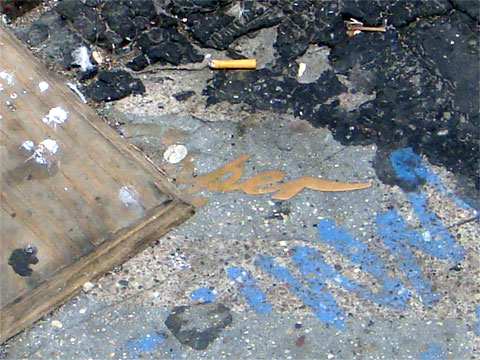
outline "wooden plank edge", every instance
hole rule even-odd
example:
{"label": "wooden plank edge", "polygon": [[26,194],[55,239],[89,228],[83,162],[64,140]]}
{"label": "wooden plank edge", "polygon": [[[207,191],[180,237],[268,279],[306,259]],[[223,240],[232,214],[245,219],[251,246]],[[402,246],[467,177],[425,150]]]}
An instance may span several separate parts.
{"label": "wooden plank edge", "polygon": [[[192,206],[180,200],[175,199],[152,214],[141,223],[104,242],[97,248],[87,255],[60,271],[51,279],[43,283],[33,290],[26,296],[10,303],[1,310],[0,337],[0,343],[2,343],[15,335],[56,307],[64,303],[78,292],[85,282],[97,279],[113,268],[136,254],[151,242],[167,233],[171,228],[180,224],[195,213]],[[20,318],[17,314],[23,314]]]}

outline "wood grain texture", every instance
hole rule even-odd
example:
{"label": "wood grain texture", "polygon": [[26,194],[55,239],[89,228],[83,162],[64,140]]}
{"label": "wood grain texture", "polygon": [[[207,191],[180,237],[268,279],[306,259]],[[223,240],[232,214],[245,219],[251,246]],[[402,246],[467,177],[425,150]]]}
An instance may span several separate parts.
{"label": "wood grain texture", "polygon": [[[0,265],[1,286],[0,290],[1,324],[0,342],[7,339],[74,294],[84,282],[94,279],[134,254],[150,240],[157,238],[193,214],[193,208],[182,200],[178,190],[171,185],[166,177],[141,154],[130,146],[106,124],[66,86],[65,82],[46,70],[7,29],[0,25],[0,92],[1,230]],[[30,276],[20,275],[9,262],[13,252],[33,244],[37,250],[38,263],[28,266],[32,271]],[[59,108],[69,114],[65,122],[49,123],[43,120],[53,108]],[[42,81],[49,84],[48,90],[42,92],[39,85]],[[51,148],[52,143],[59,148]]]}

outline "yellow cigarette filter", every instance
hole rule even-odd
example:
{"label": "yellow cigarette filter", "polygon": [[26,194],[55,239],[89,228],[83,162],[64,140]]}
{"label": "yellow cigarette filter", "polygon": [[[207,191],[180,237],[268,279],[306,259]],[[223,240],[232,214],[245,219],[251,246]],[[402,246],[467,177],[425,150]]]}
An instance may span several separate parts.
{"label": "yellow cigarette filter", "polygon": [[256,59],[236,59],[232,60],[211,60],[209,66],[213,69],[256,69]]}

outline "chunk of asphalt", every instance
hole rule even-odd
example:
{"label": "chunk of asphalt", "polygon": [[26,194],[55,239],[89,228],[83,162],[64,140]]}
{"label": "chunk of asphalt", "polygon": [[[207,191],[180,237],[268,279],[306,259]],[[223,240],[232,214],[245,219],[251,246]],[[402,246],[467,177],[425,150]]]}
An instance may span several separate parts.
{"label": "chunk of asphalt", "polygon": [[175,307],[166,319],[165,324],[179,342],[196,350],[204,350],[218,337],[221,331],[232,323],[232,316],[229,308],[219,303],[210,302],[189,306],[181,306]]}

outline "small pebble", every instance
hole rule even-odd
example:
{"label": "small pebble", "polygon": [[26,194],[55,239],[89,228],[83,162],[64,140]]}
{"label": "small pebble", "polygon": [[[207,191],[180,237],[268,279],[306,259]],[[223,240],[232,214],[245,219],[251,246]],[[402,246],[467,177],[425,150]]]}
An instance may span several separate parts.
{"label": "small pebble", "polygon": [[94,284],[90,282],[87,282],[83,284],[83,290],[84,292],[88,292],[94,288],[95,286]]}
{"label": "small pebble", "polygon": [[62,328],[63,326],[63,325],[60,321],[56,320],[53,320],[51,323],[52,326],[58,328]]}

